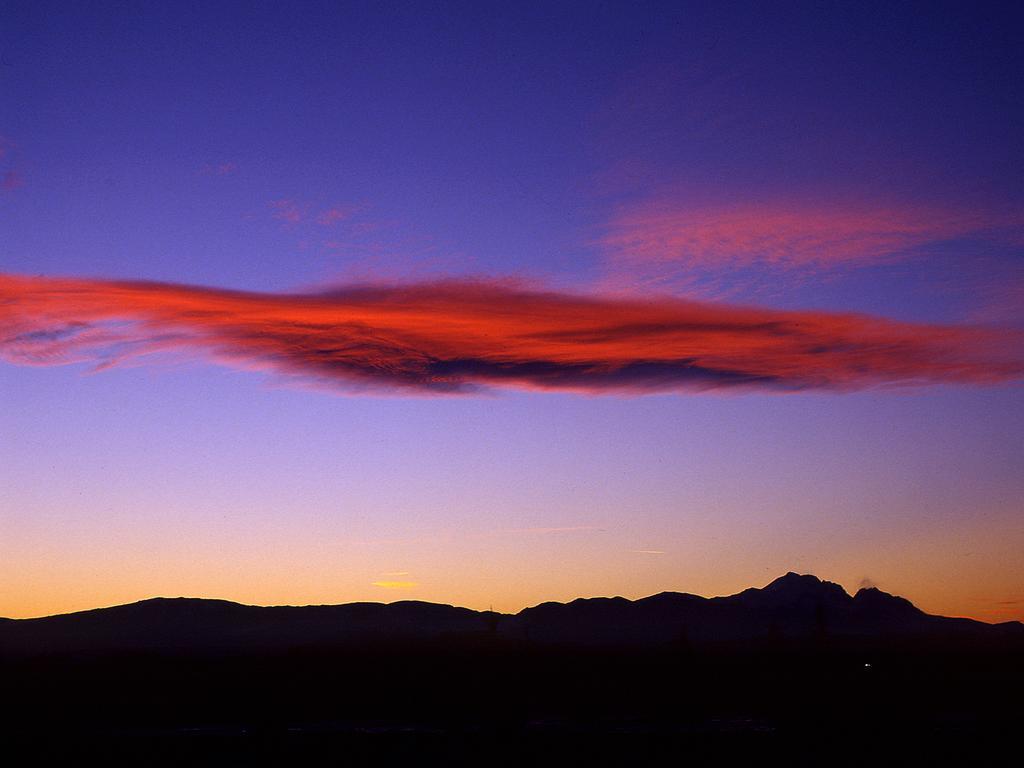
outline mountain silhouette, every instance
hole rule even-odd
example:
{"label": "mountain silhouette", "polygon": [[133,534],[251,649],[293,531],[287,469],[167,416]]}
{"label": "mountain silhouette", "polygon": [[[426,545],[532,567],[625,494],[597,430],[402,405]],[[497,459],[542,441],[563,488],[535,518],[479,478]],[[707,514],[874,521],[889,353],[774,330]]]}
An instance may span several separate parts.
{"label": "mountain silhouette", "polygon": [[0,619],[0,652],[41,653],[75,651],[193,650],[227,651],[322,647],[379,642],[430,642],[471,638],[492,638],[513,643],[612,646],[725,643],[836,638],[959,638],[976,640],[1024,637],[1024,626],[1019,621],[996,624],[926,614],[907,600],[870,587],[851,596],[838,584],[790,572],[761,588],[751,588],[731,596],[707,598],[691,594],[667,592],[636,600],[621,598],[581,598],[567,603],[547,602],[511,615],[416,601],[309,606],[257,607],[221,600],[190,598],[156,598],[130,604],[34,619]]}
{"label": "mountain silhouette", "polygon": [[907,600],[874,588],[862,589],[852,597],[839,585],[810,576],[790,572],[762,588],[751,588],[731,596],[708,598],[693,595],[668,592],[634,601],[617,598],[579,599],[567,604],[547,603],[520,612],[508,622],[510,629],[534,641],[593,644],[612,643],[663,643],[683,640],[692,643],[751,641],[773,638],[848,637],[993,637],[1024,635],[1024,625],[1017,621],[994,625],[968,619],[941,617],[924,613]]}
{"label": "mountain silhouette", "polygon": [[[561,742],[558,763],[579,764],[581,745],[624,765],[675,764],[706,749],[706,763],[720,764],[723,746],[745,744],[759,763],[770,746],[815,765],[894,763],[889,752],[849,764],[840,759],[851,745],[900,739],[913,746],[909,764],[918,764],[921,744],[945,745],[953,733],[973,747],[1008,733],[1017,739],[1024,716],[1024,624],[997,624],[928,615],[906,600],[873,588],[852,594],[814,576],[789,573],[764,586],[717,598],[668,591],[637,600],[607,597],[548,602],[509,615],[417,601],[291,607],[258,607],[211,599],[165,598],[36,619],[0,619],[0,674],[6,703],[4,737],[18,736],[43,764],[235,765],[240,764],[383,764],[381,733],[410,736],[401,764],[433,764],[420,751],[437,734],[454,734],[458,743],[480,742],[483,751],[464,763],[488,765],[514,745],[534,745],[545,756]],[[83,749],[103,756],[95,761],[82,760]],[[515,763],[540,764],[532,753]],[[129,757],[114,763],[107,756],[116,751]]]}

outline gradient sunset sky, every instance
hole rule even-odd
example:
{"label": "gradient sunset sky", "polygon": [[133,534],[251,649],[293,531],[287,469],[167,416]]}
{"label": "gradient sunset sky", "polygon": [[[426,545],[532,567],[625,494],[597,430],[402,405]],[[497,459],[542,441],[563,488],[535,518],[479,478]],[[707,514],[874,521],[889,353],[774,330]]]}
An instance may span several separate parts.
{"label": "gradient sunset sky", "polygon": [[1001,3],[670,3],[12,2],[0,9],[0,616],[29,617],[178,594],[271,605],[417,599],[510,611],[544,601],[617,594],[635,598],[670,589],[714,596],[764,584],[789,569],[904,595],[927,611],[997,621],[1024,617],[1024,9]]}

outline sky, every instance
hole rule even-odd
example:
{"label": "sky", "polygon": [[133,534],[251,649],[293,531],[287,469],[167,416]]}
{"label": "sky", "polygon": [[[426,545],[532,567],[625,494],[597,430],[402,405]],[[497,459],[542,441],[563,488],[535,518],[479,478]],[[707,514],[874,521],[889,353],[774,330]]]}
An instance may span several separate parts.
{"label": "sky", "polygon": [[176,594],[274,605],[417,599],[510,611],[552,599],[681,591],[714,596],[764,584],[790,570],[903,595],[927,611],[997,621],[1024,618],[1024,113],[1023,9],[987,3],[88,3],[8,2],[0,16],[0,616],[25,618]]}

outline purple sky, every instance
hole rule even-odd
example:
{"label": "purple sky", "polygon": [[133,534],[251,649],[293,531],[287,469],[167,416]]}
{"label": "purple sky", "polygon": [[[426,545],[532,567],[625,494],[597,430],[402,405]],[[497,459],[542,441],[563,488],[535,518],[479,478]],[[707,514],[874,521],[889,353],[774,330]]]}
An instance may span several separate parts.
{"label": "purple sky", "polygon": [[[0,277],[73,279],[107,293],[109,281],[149,281],[269,293],[322,292],[352,283],[423,286],[458,277],[610,303],[684,299],[723,307],[810,311],[830,328],[838,311],[991,333],[1000,358],[1020,363],[1024,307],[1024,60],[1019,44],[1024,13],[1001,4],[652,4],[116,3],[14,3],[0,17]],[[792,568],[855,587],[866,579],[932,610],[993,620],[1024,617],[1024,399],[1018,376],[951,377],[966,341],[926,384],[905,387],[888,360],[852,389],[801,385],[787,394],[759,387],[705,392],[559,391],[481,373],[468,393],[440,395],[370,387],[338,390],[262,364],[218,365],[190,348],[133,358],[118,340],[118,365],[79,349],[68,365],[29,365],[14,341],[83,319],[40,281],[24,291],[50,314],[0,319],[0,616],[37,615],[164,595],[188,594],[270,604],[416,598],[511,610],[544,600],[599,594],[644,595],[667,589],[717,594],[762,583]],[[746,346],[720,364],[758,372]],[[102,323],[120,306],[104,298]]]}

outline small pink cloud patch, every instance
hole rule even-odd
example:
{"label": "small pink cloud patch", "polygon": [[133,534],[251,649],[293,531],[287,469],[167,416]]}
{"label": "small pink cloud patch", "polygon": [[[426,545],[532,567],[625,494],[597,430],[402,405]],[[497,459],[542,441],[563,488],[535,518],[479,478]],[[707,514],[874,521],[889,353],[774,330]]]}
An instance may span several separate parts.
{"label": "small pink cloud patch", "polygon": [[5,192],[10,192],[23,186],[25,182],[21,174],[16,170],[9,170],[0,175],[0,191]]}
{"label": "small pink cloud patch", "polygon": [[905,258],[925,246],[960,238],[982,238],[1003,242],[1024,243],[1024,213],[977,213],[916,206],[893,207],[865,206],[840,207],[821,204],[746,203],[705,207],[664,200],[647,202],[622,209],[610,222],[599,241],[613,270],[635,270],[648,276],[721,271],[747,267],[826,270],[882,263]]}

